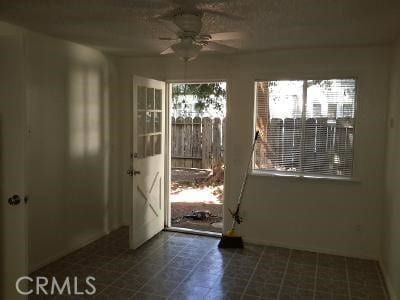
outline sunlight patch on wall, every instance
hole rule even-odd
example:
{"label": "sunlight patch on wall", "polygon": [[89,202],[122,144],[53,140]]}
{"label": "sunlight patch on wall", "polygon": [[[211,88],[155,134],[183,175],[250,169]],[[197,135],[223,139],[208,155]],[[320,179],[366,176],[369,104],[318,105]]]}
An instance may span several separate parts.
{"label": "sunlight patch on wall", "polygon": [[69,97],[68,101],[69,109],[69,126],[70,154],[74,157],[82,157],[88,155],[94,155],[98,153],[100,148],[100,138],[101,132],[100,119],[101,109],[100,76],[98,71],[94,69],[88,70],[81,67],[76,67],[70,71],[68,83],[68,93]]}
{"label": "sunlight patch on wall", "polygon": [[76,157],[83,157],[85,150],[85,101],[84,72],[77,68],[70,71],[68,83],[68,93],[69,97],[68,101],[69,109],[69,126],[70,152],[71,156]]}
{"label": "sunlight patch on wall", "polygon": [[100,76],[98,70],[91,70],[87,73],[87,77],[86,112],[86,152],[90,155],[97,154],[99,150],[100,146],[100,107],[101,103],[100,98]]}

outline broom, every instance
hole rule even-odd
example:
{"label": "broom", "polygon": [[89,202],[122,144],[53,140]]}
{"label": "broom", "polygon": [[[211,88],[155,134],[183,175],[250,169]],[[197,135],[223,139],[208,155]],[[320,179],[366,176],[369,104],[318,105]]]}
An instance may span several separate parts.
{"label": "broom", "polygon": [[242,199],[247,182],[249,171],[251,167],[251,162],[256,142],[259,136],[259,131],[256,131],[250,154],[248,163],[246,171],[239,195],[237,205],[235,211],[228,209],[233,219],[231,230],[230,230],[223,234],[220,241],[218,245],[219,248],[243,248],[243,242],[242,237],[236,234],[235,231],[236,224],[240,224],[242,222],[242,218],[239,213]]}

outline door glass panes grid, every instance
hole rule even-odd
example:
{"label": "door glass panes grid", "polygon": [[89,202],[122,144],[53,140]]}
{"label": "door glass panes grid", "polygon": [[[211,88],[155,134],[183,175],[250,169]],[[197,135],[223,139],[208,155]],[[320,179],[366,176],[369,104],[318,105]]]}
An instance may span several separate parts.
{"label": "door glass panes grid", "polygon": [[161,154],[162,148],[162,90],[160,89],[149,88],[144,86],[138,86],[137,91],[137,148],[137,154],[138,158],[142,158]]}
{"label": "door glass panes grid", "polygon": [[356,91],[356,79],[347,79],[309,80],[292,80],[260,81],[256,82],[256,127],[262,134],[261,140],[257,143],[255,155],[255,169],[319,175],[352,177],[353,164],[353,150]]}

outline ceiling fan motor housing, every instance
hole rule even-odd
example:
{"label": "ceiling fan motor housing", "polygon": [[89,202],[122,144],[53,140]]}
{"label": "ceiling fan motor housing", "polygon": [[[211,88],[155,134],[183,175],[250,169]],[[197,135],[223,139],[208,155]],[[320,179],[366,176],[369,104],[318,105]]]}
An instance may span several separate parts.
{"label": "ceiling fan motor housing", "polygon": [[200,16],[193,14],[179,14],[174,17],[174,23],[181,29],[184,34],[186,33],[190,33],[194,35],[200,34],[202,26],[201,16]]}

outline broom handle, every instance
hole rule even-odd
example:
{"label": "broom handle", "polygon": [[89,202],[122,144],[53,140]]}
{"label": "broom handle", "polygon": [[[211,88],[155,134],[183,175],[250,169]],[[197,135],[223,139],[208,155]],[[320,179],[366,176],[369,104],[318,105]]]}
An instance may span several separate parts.
{"label": "broom handle", "polygon": [[[238,199],[237,207],[235,213],[237,214],[239,211],[241,203],[245,188],[247,184],[247,179],[249,174],[249,170],[251,166],[251,163],[254,150],[255,146],[256,143],[259,135],[259,131],[256,131],[253,143],[252,144],[251,152],[249,158],[247,167],[244,179],[242,183],[240,193]],[[232,225],[232,232],[234,229],[236,224],[236,220],[234,218]]]}

